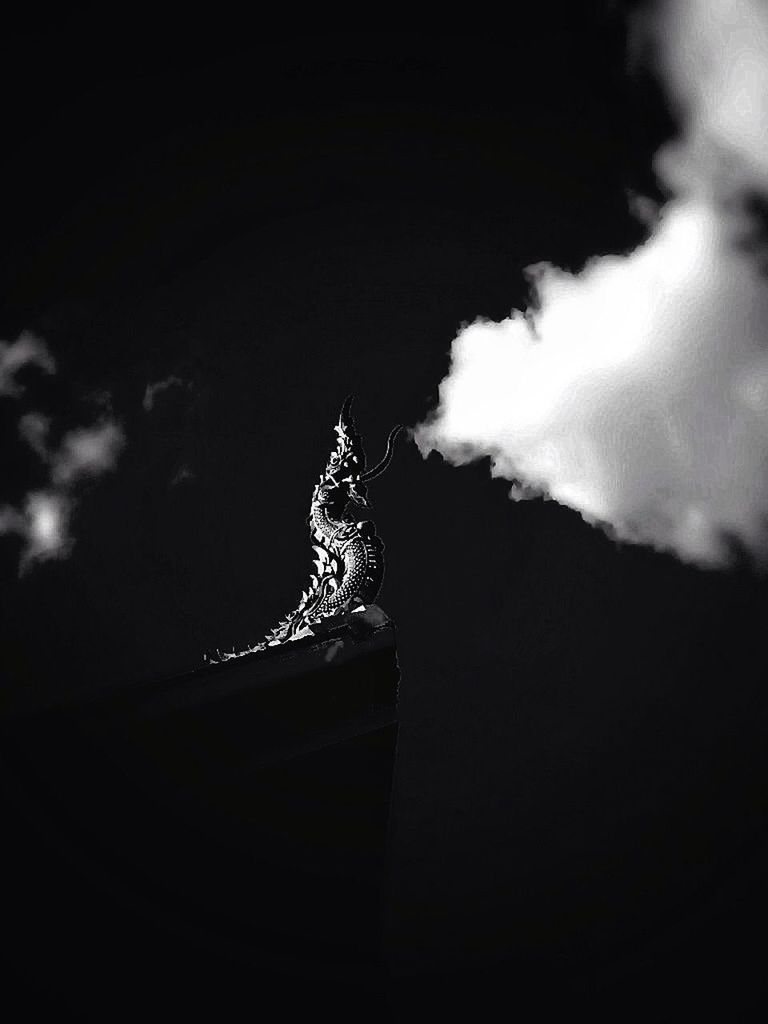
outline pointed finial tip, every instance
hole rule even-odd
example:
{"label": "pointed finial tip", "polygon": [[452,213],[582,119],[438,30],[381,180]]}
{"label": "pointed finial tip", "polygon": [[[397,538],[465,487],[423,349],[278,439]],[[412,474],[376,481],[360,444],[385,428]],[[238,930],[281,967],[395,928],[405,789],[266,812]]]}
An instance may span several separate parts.
{"label": "pointed finial tip", "polygon": [[345,399],[340,413],[339,422],[342,423],[349,419],[351,413],[351,409],[354,398],[354,394],[348,394]]}

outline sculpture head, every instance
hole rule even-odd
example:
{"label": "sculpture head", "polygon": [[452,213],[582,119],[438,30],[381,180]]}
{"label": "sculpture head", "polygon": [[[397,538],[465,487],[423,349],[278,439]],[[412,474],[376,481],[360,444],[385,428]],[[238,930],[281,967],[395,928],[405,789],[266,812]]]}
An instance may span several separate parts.
{"label": "sculpture head", "polygon": [[394,441],[401,428],[400,424],[390,432],[384,457],[378,465],[371,470],[366,471],[366,458],[361,438],[356,429],[351,410],[353,396],[348,396],[344,403],[336,426],[337,442],[313,495],[313,502],[331,511],[342,512],[351,502],[364,508],[370,507],[367,498],[367,483],[385,471],[392,459]]}

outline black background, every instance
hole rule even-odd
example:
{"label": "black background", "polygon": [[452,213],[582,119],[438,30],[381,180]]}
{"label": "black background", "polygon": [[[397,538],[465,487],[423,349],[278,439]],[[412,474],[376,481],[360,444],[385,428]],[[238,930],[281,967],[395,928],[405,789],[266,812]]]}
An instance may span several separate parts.
{"label": "black background", "polygon": [[[81,497],[72,556],[17,578],[18,547],[1,540],[3,699],[11,710],[86,683],[112,684],[194,667],[207,647],[255,640],[296,602],[310,562],[304,525],[311,488],[327,454],[339,405],[352,391],[370,459],[376,459],[393,422],[416,424],[432,406],[457,328],[479,315],[500,319],[527,300],[524,266],[545,259],[576,270],[593,254],[628,251],[644,234],[628,209],[627,190],[658,196],[651,169],[653,151],[676,130],[648,73],[629,67],[624,6],[540,3],[506,23],[500,14],[467,11],[454,23],[374,11],[374,25],[337,27],[287,11],[280,22],[219,6],[199,15],[96,9],[9,21],[1,39],[2,137],[0,337],[11,340],[25,327],[44,335],[60,366],[55,379],[28,373],[25,398],[1,401],[4,502],[40,483],[40,468],[16,439],[16,418],[32,408],[53,414],[58,433],[96,417],[94,394],[107,389],[128,439],[117,469]],[[351,1007],[364,1019],[385,1007],[405,1021],[461,1000],[474,1009],[502,995],[502,1013],[554,999],[613,1018],[667,1020],[718,1002],[736,1017],[762,991],[768,703],[763,676],[765,584],[746,569],[708,573],[649,550],[620,546],[554,502],[511,504],[484,464],[454,470],[403,440],[393,466],[372,491],[376,524],[387,546],[388,570],[380,602],[398,624],[402,720],[395,791],[388,950],[392,981],[380,990],[318,988],[317,1009]],[[48,905],[60,854],[43,839],[18,841],[7,882],[8,990],[99,1017],[87,976],[63,982],[51,965],[93,947]],[[132,961],[131,993],[150,1007],[151,976],[173,960],[190,1006],[202,984],[222,1020],[259,1012],[259,985],[236,964],[179,948],[159,923]],[[141,408],[145,386],[171,373],[193,384],[163,393],[150,413]]]}

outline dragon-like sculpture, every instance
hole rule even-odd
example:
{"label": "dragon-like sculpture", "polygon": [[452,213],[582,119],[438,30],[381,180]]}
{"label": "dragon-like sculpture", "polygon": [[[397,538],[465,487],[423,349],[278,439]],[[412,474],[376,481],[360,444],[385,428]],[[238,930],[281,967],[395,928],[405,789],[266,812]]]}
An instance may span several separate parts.
{"label": "dragon-like sculpture", "polygon": [[352,396],[345,400],[336,427],[336,446],[313,492],[309,520],[316,573],[311,576],[309,588],[303,592],[298,606],[269,633],[263,641],[239,651],[207,653],[204,660],[212,664],[257,652],[314,634],[312,627],[329,617],[362,610],[375,600],[381,586],[384,572],[383,545],[371,521],[357,521],[352,513],[355,506],[368,509],[367,484],[386,470],[392,459],[395,439],[402,428],[398,424],[389,434],[384,456],[379,464],[367,472],[365,453],[351,413]]}

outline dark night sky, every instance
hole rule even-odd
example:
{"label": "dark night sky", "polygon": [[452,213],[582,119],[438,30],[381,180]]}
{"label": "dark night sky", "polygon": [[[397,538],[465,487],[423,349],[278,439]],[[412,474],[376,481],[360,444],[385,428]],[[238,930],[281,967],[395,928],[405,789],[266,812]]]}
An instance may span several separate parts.
{"label": "dark night sky", "polygon": [[[654,195],[651,155],[674,128],[648,75],[627,73],[624,23],[618,5],[541,3],[511,31],[480,17],[440,29],[395,19],[371,31],[273,25],[250,31],[236,18],[125,22],[92,11],[11,26],[0,42],[3,124],[0,337],[10,341],[25,327],[43,335],[60,364],[54,379],[29,373],[24,399],[1,402],[5,502],[35,484],[36,463],[16,439],[16,419],[31,408],[54,414],[59,431],[94,420],[93,393],[107,388],[128,440],[117,468],[85,492],[75,519],[73,555],[17,578],[18,545],[1,537],[3,700],[12,708],[84,683],[111,684],[193,668],[209,646],[255,640],[297,601],[311,562],[305,523],[312,486],[329,450],[337,408],[351,391],[370,458],[376,460],[392,423],[415,424],[432,406],[458,326],[481,315],[500,319],[527,300],[523,267],[545,259],[575,270],[592,254],[626,251],[643,236],[627,205],[627,189]],[[765,846],[768,704],[763,665],[765,584],[745,570],[706,573],[645,549],[619,546],[570,510],[542,501],[514,505],[484,463],[457,470],[401,441],[394,465],[371,494],[389,565],[380,603],[397,623],[402,705],[393,848],[393,950],[406,967],[486,965],[511,956],[557,963],[588,990],[626,976],[638,986],[661,954],[679,947],[705,976],[721,961],[724,939],[762,915],[758,864]],[[145,386],[174,373],[194,386],[165,392],[149,414],[141,407]],[[181,466],[194,478],[171,484]]]}

